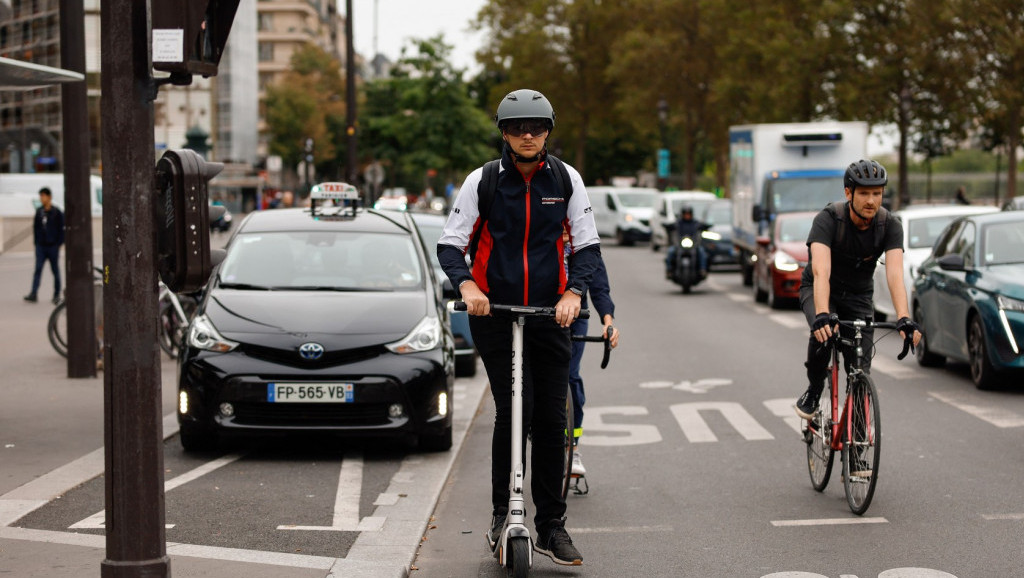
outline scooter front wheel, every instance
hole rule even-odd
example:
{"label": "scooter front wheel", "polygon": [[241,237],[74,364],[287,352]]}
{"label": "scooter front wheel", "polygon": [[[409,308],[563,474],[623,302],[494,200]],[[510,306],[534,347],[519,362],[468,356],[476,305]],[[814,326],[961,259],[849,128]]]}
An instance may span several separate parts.
{"label": "scooter front wheel", "polygon": [[506,576],[510,578],[527,578],[530,566],[530,542],[529,538],[523,537],[509,538],[508,545],[510,551],[507,559],[506,572]]}

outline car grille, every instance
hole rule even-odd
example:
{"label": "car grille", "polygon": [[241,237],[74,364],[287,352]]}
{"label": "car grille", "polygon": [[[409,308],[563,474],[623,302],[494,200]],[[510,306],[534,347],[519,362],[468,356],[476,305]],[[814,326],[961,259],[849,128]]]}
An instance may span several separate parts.
{"label": "car grille", "polygon": [[386,404],[279,404],[240,402],[235,404],[235,413],[234,422],[240,425],[265,426],[322,427],[357,426],[368,426],[383,425],[389,423]]}
{"label": "car grille", "polygon": [[386,350],[381,346],[372,346],[345,350],[325,351],[321,358],[314,360],[306,360],[301,357],[297,349],[291,350],[286,350],[250,344],[243,344],[241,350],[248,356],[275,363],[300,368],[320,368],[352,363],[374,358]]}

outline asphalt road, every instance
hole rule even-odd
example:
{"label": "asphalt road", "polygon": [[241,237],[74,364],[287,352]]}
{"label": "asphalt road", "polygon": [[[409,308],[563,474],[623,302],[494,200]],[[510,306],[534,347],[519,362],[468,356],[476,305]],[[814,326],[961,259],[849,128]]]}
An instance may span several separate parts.
{"label": "asphalt road", "polygon": [[[880,393],[883,439],[879,481],[873,503],[863,518],[852,515],[847,506],[838,469],[823,494],[811,489],[799,427],[791,407],[804,388],[805,322],[797,309],[776,311],[755,303],[737,273],[717,273],[687,296],[662,278],[661,253],[613,246],[604,248],[623,338],[606,371],[599,370],[599,347],[588,348],[583,367],[587,398],[581,450],[588,473],[589,495],[569,497],[567,528],[584,556],[583,568],[565,568],[537,555],[531,576],[640,576],[816,578],[878,578],[1000,577],[1024,575],[1020,545],[1024,530],[1024,388],[980,393],[970,383],[965,365],[924,370],[911,358],[897,363],[898,336],[881,340],[872,373]],[[488,469],[492,408],[488,395],[461,451],[414,565],[418,577],[503,576],[483,541],[490,514]]]}

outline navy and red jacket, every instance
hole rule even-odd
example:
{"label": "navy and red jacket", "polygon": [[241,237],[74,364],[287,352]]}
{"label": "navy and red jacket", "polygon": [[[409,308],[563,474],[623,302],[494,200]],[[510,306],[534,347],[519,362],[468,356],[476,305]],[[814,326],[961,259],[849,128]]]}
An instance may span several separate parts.
{"label": "navy and red jacket", "polygon": [[[574,288],[584,293],[601,258],[599,240],[588,196],[578,171],[566,164],[573,191],[567,202],[554,176],[554,169],[543,159],[532,174],[524,175],[515,164],[506,145],[501,160],[494,199],[488,219],[480,219],[478,187],[482,177],[482,167],[475,170],[466,178],[455,201],[437,248],[439,262],[454,286],[472,279],[494,304],[553,307],[566,289]],[[572,255],[568,272],[564,268],[562,234],[563,227],[569,232]],[[479,241],[467,265],[466,254],[479,228]]]}

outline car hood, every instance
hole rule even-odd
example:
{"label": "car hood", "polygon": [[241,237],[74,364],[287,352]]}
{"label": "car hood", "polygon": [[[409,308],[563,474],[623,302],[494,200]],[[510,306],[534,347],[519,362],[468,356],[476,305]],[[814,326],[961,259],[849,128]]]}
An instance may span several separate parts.
{"label": "car hood", "polygon": [[1024,268],[1024,264],[1009,264],[983,267],[980,271],[984,280],[984,286],[997,293],[1015,299],[1024,301]]}
{"label": "car hood", "polygon": [[204,312],[222,335],[228,339],[271,345],[277,341],[274,336],[288,335],[298,339],[318,339],[331,349],[347,349],[393,342],[407,335],[427,313],[424,292],[355,292],[261,291],[219,290],[210,296]]}
{"label": "car hood", "polygon": [[791,242],[785,242],[777,244],[777,250],[780,250],[788,254],[798,261],[801,262],[807,262],[809,258],[808,253],[808,248],[805,242],[799,241],[795,241]]}

